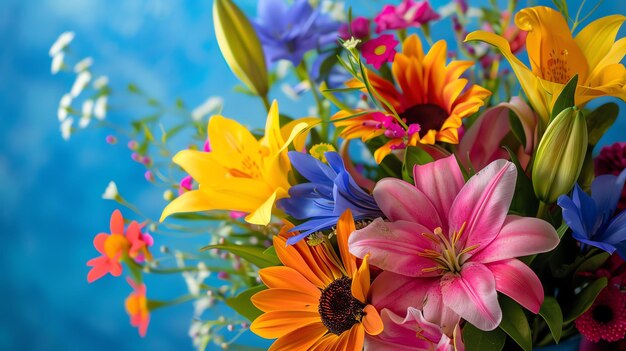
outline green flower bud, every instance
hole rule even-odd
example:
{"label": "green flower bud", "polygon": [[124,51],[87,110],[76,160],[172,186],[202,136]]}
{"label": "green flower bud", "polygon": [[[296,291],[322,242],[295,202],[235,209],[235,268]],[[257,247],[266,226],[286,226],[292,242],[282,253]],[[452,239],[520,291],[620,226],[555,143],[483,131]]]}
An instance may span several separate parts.
{"label": "green flower bud", "polygon": [[588,143],[588,135],[586,121],[582,111],[575,107],[570,107],[559,113],[549,125],[539,144],[534,161],[532,172],[533,185],[536,196],[545,203],[554,203],[560,195],[568,193],[572,189],[580,174],[584,161]]}
{"label": "green flower bud", "polygon": [[231,70],[238,78],[243,83],[254,93],[264,98],[268,92],[268,74],[263,50],[260,42],[253,27],[247,18],[235,4],[230,0],[214,0],[213,16],[215,31],[219,47],[224,58]]}

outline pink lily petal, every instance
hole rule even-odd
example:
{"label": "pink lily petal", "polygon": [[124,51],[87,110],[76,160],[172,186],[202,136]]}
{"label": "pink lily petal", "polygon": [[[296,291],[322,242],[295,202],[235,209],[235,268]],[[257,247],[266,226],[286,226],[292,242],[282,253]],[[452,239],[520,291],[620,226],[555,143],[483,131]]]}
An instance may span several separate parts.
{"label": "pink lily petal", "polygon": [[513,163],[503,160],[497,160],[490,164],[471,178],[459,193],[450,210],[449,219],[449,232],[460,229],[465,224],[465,230],[462,238],[466,239],[464,246],[469,247],[476,245],[483,247],[487,245],[495,238],[502,227],[512,200],[518,171]]}
{"label": "pink lily petal", "polygon": [[[416,165],[413,171],[415,186],[430,199],[439,214],[439,218],[444,219],[448,218],[448,214],[456,196],[461,190],[465,182],[462,174],[454,155],[423,165]],[[448,228],[442,227],[446,233]]]}
{"label": "pink lily petal", "polygon": [[383,332],[376,337],[368,338],[365,348],[366,351],[382,351],[411,350],[431,350],[435,345],[435,343],[441,339],[442,333],[438,325],[429,322],[425,320],[420,310],[410,307],[405,312],[404,318],[387,309],[381,310],[381,319],[383,320],[384,328]]}
{"label": "pink lily petal", "polygon": [[535,273],[527,265],[516,259],[511,259],[487,264],[486,267],[493,273],[496,283],[496,290],[508,296],[533,313],[537,314],[539,311],[544,299],[544,290],[541,282]]}
{"label": "pink lily petal", "polygon": [[555,248],[559,244],[559,239],[555,229],[547,222],[541,219],[508,215],[500,232],[492,242],[473,255],[469,261],[486,263],[535,254],[549,251]]}
{"label": "pink lily petal", "polygon": [[400,315],[404,314],[408,307],[422,308],[428,292],[433,286],[438,287],[439,283],[439,279],[435,278],[427,278],[421,279],[400,275],[386,271],[384,271],[375,279],[370,288],[371,302],[377,310],[388,309]]}
{"label": "pink lily petal", "polygon": [[454,328],[460,323],[460,317],[457,313],[447,306],[444,303],[440,284],[432,284],[427,293],[427,300],[423,308],[424,317],[429,321],[434,323],[440,326],[442,331],[447,334],[452,335]]}
{"label": "pink lily petal", "polygon": [[443,222],[434,206],[426,195],[409,183],[395,178],[385,178],[377,183],[373,191],[373,195],[379,207],[385,215],[391,221],[397,221],[404,220],[422,224],[428,228],[433,228],[441,227]]}
{"label": "pink lily petal", "polygon": [[462,271],[458,274],[449,273],[443,276],[441,283],[441,290],[444,303],[458,314],[464,319],[481,330],[488,331],[495,329],[500,323],[502,319],[502,312],[498,303],[496,288],[496,282],[492,272],[488,268],[481,264],[475,263],[467,263],[462,266]]}
{"label": "pink lily petal", "polygon": [[349,249],[352,254],[360,258],[370,253],[370,264],[385,270],[411,277],[418,277],[437,276],[438,272],[423,272],[423,270],[435,266],[433,260],[418,255],[425,249],[435,250],[434,243],[420,233],[432,233],[429,229],[419,224],[407,221],[385,222],[379,217],[366,227],[352,233],[349,239]]}

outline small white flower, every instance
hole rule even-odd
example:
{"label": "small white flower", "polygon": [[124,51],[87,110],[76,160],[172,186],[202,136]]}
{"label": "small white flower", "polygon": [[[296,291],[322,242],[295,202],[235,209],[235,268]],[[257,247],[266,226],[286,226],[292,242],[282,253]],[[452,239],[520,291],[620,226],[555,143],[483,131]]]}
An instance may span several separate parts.
{"label": "small white flower", "polygon": [[49,51],[49,55],[52,57],[56,56],[58,54],[66,48],[71,42],[74,38],[75,35],[74,32],[69,31],[61,34],[55,42],[54,42]]}
{"label": "small white flower", "polygon": [[74,67],[74,71],[75,73],[79,73],[86,70],[91,67],[92,63],[93,65],[93,60],[91,57],[87,57],[77,63]]}
{"label": "small white flower", "polygon": [[73,118],[69,117],[71,118],[67,118],[60,124],[60,129],[63,139],[67,141],[70,138],[72,130]]}
{"label": "small white flower", "polygon": [[220,97],[210,97],[191,112],[192,119],[195,121],[199,121],[205,116],[211,114],[220,113],[223,106],[223,99]]}
{"label": "small white flower", "polygon": [[108,97],[109,96],[103,95],[99,97],[96,100],[93,113],[96,118],[100,120],[103,120],[106,116]]}
{"label": "small white flower", "polygon": [[74,83],[70,92],[70,93],[74,98],[80,95],[80,94],[89,83],[91,80],[91,73],[87,71],[83,71],[77,75],[77,77]]}
{"label": "small white flower", "polygon": [[62,122],[67,118],[68,114],[68,108],[70,107],[72,100],[72,96],[69,94],[64,94],[59,103],[59,105],[57,113],[59,121],[60,122]]}
{"label": "small white flower", "polygon": [[116,200],[119,196],[118,188],[117,187],[115,182],[114,181],[110,181],[102,196],[103,199],[108,200]]}
{"label": "small white flower", "polygon": [[467,12],[467,17],[470,18],[479,18],[483,17],[483,10],[479,8],[475,7],[470,7]]}
{"label": "small white flower", "polygon": [[109,81],[107,76],[99,76],[93,83],[93,87],[98,90],[100,90],[106,87],[107,86]]}
{"label": "small white flower", "polygon": [[280,60],[276,65],[276,75],[278,80],[280,80],[287,76],[292,65],[291,61],[285,60]]}
{"label": "small white flower", "polygon": [[337,2],[328,0],[324,0],[321,4],[321,12],[326,13],[334,20],[338,22],[346,22],[347,18],[345,8],[345,4],[342,2]]}
{"label": "small white flower", "polygon": [[351,37],[351,38],[345,41],[344,41],[343,45],[347,50],[351,50],[356,48],[361,41],[360,39],[357,39],[353,37]]}
{"label": "small white flower", "polygon": [[82,112],[81,117],[79,121],[79,127],[82,128],[86,128],[89,124],[92,116],[94,103],[92,99],[88,99],[83,102],[82,107]]}
{"label": "small white flower", "polygon": [[64,56],[65,56],[64,52],[59,52],[57,55],[53,56],[52,62],[51,65],[51,74],[56,74],[60,71],[64,64]]}

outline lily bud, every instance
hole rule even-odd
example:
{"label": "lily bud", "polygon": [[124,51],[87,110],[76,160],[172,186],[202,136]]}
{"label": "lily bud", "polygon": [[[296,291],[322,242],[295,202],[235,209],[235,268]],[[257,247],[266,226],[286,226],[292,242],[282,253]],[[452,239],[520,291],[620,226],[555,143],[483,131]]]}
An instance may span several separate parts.
{"label": "lily bud", "polygon": [[226,62],[232,71],[238,78],[243,83],[254,93],[260,96],[266,96],[268,92],[268,74],[263,50],[260,42],[253,27],[247,18],[235,4],[230,0],[215,0],[213,10],[213,16],[216,35],[219,47]]}
{"label": "lily bud", "polygon": [[535,158],[532,173],[533,186],[536,196],[545,203],[553,203],[559,196],[567,193],[572,189],[580,174],[584,161],[588,143],[588,135],[586,121],[582,112],[576,107],[570,107],[558,114],[548,127],[539,144]]}

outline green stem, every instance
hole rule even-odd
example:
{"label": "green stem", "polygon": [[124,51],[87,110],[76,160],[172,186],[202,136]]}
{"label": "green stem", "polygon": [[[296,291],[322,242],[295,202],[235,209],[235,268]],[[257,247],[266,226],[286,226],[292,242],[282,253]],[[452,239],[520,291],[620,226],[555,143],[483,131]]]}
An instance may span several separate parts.
{"label": "green stem", "polygon": [[545,218],[548,213],[548,205],[542,201],[540,201],[539,204],[537,215],[536,217],[541,219],[545,219]]}
{"label": "green stem", "polygon": [[265,108],[267,113],[270,113],[269,112],[271,105],[270,103],[267,95],[264,95],[259,97],[261,98]]}

